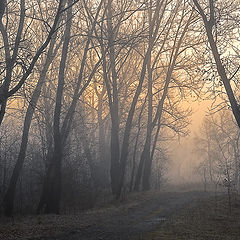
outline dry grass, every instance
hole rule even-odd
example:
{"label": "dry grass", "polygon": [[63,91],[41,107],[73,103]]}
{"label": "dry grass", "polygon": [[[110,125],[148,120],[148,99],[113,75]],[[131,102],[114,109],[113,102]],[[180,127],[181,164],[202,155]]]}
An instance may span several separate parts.
{"label": "dry grass", "polygon": [[[232,212],[230,215],[227,199],[226,197],[221,197],[216,202],[214,198],[193,204],[184,209],[175,216],[160,225],[158,229],[135,239],[140,240],[213,240],[240,240],[240,197],[236,198],[232,206]],[[128,214],[129,209],[142,209],[142,206],[153,199],[158,199],[160,194],[155,192],[149,192],[147,193],[140,193],[130,194],[124,201],[107,203],[104,207],[92,209],[84,212],[68,215],[27,216],[15,217],[14,219],[0,218],[0,240],[24,240],[45,237],[52,237],[73,232],[76,230],[80,231],[88,226],[91,226],[97,223],[105,223],[124,213]],[[148,218],[153,218],[161,214],[161,208],[159,208],[159,213],[155,211],[153,215],[147,215]]]}
{"label": "dry grass", "polygon": [[240,240],[240,197],[235,197],[232,204],[232,210],[230,214],[229,206],[227,201],[227,197],[222,197],[218,199],[213,198],[204,202],[200,202],[193,206],[190,206],[182,211],[178,215],[173,217],[163,224],[155,231],[146,234],[140,239],[147,240]]}
{"label": "dry grass", "polygon": [[74,231],[74,229],[81,229],[96,223],[102,222],[102,220],[119,213],[127,212],[130,208],[138,208],[139,205],[154,198],[158,197],[159,193],[155,192],[149,192],[145,193],[133,193],[126,196],[120,201],[114,201],[112,200],[101,207],[95,208],[90,210],[69,215],[51,215],[43,216],[45,215],[33,216],[15,216],[14,219],[4,218],[0,218],[0,240],[24,240],[43,237],[53,237],[68,232]]}

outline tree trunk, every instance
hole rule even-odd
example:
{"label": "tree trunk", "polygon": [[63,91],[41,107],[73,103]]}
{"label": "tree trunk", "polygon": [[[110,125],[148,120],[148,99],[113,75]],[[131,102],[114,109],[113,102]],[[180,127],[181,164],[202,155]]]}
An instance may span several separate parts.
{"label": "tree trunk", "polygon": [[105,187],[109,186],[108,171],[107,171],[109,163],[108,165],[108,163],[106,153],[106,136],[105,131],[106,131],[103,117],[102,116],[103,111],[102,107],[103,103],[102,94],[99,100],[98,98],[98,109],[97,113],[98,117],[98,126],[99,130],[98,134],[99,142],[98,140],[99,148],[99,167],[101,179],[100,179],[102,188],[103,187]]}
{"label": "tree trunk", "polygon": [[[153,125],[152,121],[153,115],[152,117],[153,112],[152,99],[152,89],[153,85],[152,72],[152,68],[151,55],[147,65],[148,75],[148,115],[147,132],[145,144],[144,149],[144,167],[143,176],[144,176],[142,184],[143,184],[143,190],[147,190],[150,189],[150,183],[149,181],[150,177],[151,171],[147,169],[152,167],[149,165],[151,164],[150,155],[151,141],[153,128],[152,123]],[[152,38],[151,34],[150,36],[150,40]]]}
{"label": "tree trunk", "polygon": [[144,148],[141,154],[140,160],[137,173],[135,181],[134,190],[135,191],[139,191],[140,189],[141,182],[142,178],[144,165],[145,161],[149,156],[150,151],[150,147],[149,147],[150,145],[145,142]]}
{"label": "tree trunk", "polygon": [[14,202],[15,195],[17,182],[19,178],[23,165],[25,158],[27,147],[29,132],[32,119],[38,100],[41,92],[42,86],[48,70],[53,58],[53,48],[55,43],[55,39],[52,39],[46,58],[46,61],[40,75],[38,82],[34,91],[27,110],[25,117],[21,143],[20,150],[17,161],[14,167],[14,168],[7,191],[4,198],[4,212],[5,216],[12,216],[13,212]]}
{"label": "tree trunk", "polygon": [[132,160],[132,165],[131,178],[129,187],[129,191],[132,191],[133,189],[134,180],[136,168],[136,157],[137,153],[138,141],[140,133],[141,128],[139,124],[138,129],[138,130],[135,142],[133,155]]}
{"label": "tree trunk", "polygon": [[[76,107],[78,100],[90,82],[94,75],[99,65],[100,61],[96,64],[89,77],[87,81],[84,85],[80,91],[87,55],[89,49],[90,39],[95,28],[97,20],[103,1],[101,1],[98,7],[86,44],[80,68],[76,86],[74,92],[72,100],[65,117],[60,132],[60,118],[62,105],[62,101],[64,82],[64,76],[65,70],[66,60],[70,38],[71,27],[72,21],[72,0],[69,0],[68,3],[69,7],[67,13],[67,22],[65,31],[64,35],[65,39],[64,41],[60,65],[59,74],[59,78],[57,92],[55,109],[54,116],[54,125],[53,130],[54,134],[54,147],[53,156],[50,160],[49,168],[45,177],[43,187],[42,194],[38,208],[38,213],[42,212],[47,213],[59,213],[60,209],[61,185],[61,170],[63,154],[63,150],[67,140],[71,127],[75,112]],[[52,201],[54,201],[54,206],[52,202]]]}
{"label": "tree trunk", "polygon": [[228,79],[225,69],[225,68],[221,60],[221,59],[216,42],[214,39],[213,34],[213,27],[216,21],[214,11],[214,1],[212,0],[208,1],[210,2],[210,17],[208,21],[207,17],[204,12],[197,0],[193,0],[193,1],[199,12],[203,20],[207,35],[208,39],[214,59],[216,63],[218,73],[221,78],[228,97],[232,110],[233,113],[238,126],[240,129],[240,109],[235,97],[230,83],[230,79]]}
{"label": "tree trunk", "polygon": [[[177,31],[172,51],[166,76],[163,92],[162,96],[158,104],[156,113],[151,123],[148,127],[148,131],[146,140],[145,144],[150,144],[144,149],[147,149],[146,155],[146,159],[144,161],[143,179],[142,184],[145,191],[150,189],[150,181],[152,166],[152,157],[150,155],[151,140],[152,136],[152,132],[158,120],[160,125],[161,123],[161,119],[163,111],[164,103],[168,93],[168,90],[169,86],[175,66],[179,51],[180,48],[182,44],[183,39],[191,21],[192,17],[192,13],[191,13],[181,34],[178,40],[177,41],[178,32],[179,31]],[[151,71],[151,67],[149,64],[149,78],[151,81],[151,75],[152,75]],[[152,112],[150,104],[149,106],[149,110]],[[181,22],[184,21],[182,17]],[[180,26],[182,24],[179,24],[179,28]]]}
{"label": "tree trunk", "polygon": [[116,69],[115,52],[115,48],[114,43],[115,39],[113,30],[112,21],[112,0],[108,0],[107,7],[107,14],[108,40],[110,59],[110,65],[112,78],[112,82],[113,88],[112,92],[113,100],[112,98],[111,118],[112,122],[111,137],[111,166],[110,170],[111,180],[111,185],[113,194],[116,195],[119,187],[119,161],[120,157],[119,128],[119,112],[118,91],[117,74]]}
{"label": "tree trunk", "polygon": [[[151,60],[151,54],[159,29],[159,28],[164,11],[165,8],[167,3],[164,1],[157,1],[155,9],[153,15],[150,20],[149,25],[149,41],[147,50],[145,55],[143,61],[141,72],[138,85],[133,98],[127,118],[124,134],[122,147],[121,151],[120,166],[120,171],[119,188],[117,196],[117,198],[119,198],[121,194],[121,192],[124,182],[125,171],[127,162],[130,135],[132,127],[132,123],[134,115],[135,109],[138,99],[139,96],[142,90],[143,83],[144,81],[147,68],[148,65]],[[152,10],[151,6],[149,6],[150,11]]]}
{"label": "tree trunk", "polygon": [[63,146],[64,148],[62,136],[60,132],[60,118],[62,106],[62,101],[63,93],[65,78],[65,69],[67,58],[68,49],[70,40],[71,27],[72,23],[72,0],[68,0],[68,4],[67,17],[66,22],[67,22],[64,35],[64,41],[62,51],[61,59],[59,69],[58,85],[57,88],[56,99],[54,115],[53,132],[54,146],[53,156],[50,160],[49,168],[46,175],[43,188],[41,199],[38,209],[39,213],[42,209],[45,214],[49,214],[51,213],[55,214],[59,214],[60,210],[61,194],[61,181],[62,173],[61,175],[63,152]]}
{"label": "tree trunk", "polygon": [[1,107],[0,112],[0,126],[2,122],[5,114],[6,106],[7,101],[9,97],[13,96],[23,85],[33,70],[35,65],[39,58],[47,47],[56,31],[62,12],[63,4],[64,0],[60,0],[58,5],[58,9],[54,19],[54,22],[48,33],[46,38],[42,45],[38,49],[35,53],[28,67],[20,79],[14,87],[9,90],[12,80],[12,75],[16,62],[18,56],[18,52],[20,47],[20,42],[22,41],[21,37],[24,27],[25,14],[26,10],[25,5],[25,0],[20,0],[20,19],[17,32],[16,38],[13,46],[11,46],[13,50],[11,56],[10,51],[10,45],[8,41],[8,35],[6,30],[2,23],[2,19],[0,17],[0,31],[2,35],[4,44],[5,55],[6,67],[6,72],[3,84],[2,84],[0,92],[0,103]]}

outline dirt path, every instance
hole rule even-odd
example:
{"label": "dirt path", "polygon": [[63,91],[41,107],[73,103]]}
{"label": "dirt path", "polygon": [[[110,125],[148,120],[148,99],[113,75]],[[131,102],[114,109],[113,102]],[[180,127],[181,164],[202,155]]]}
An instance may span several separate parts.
{"label": "dirt path", "polygon": [[174,214],[188,205],[203,199],[207,198],[212,194],[201,192],[195,192],[161,193],[154,198],[146,201],[136,206],[129,207],[125,209],[119,209],[119,211],[115,211],[111,214],[107,213],[99,218],[94,222],[83,227],[66,232],[62,236],[47,238],[39,238],[42,240],[109,240],[125,240],[134,238],[138,239],[142,234],[153,230],[163,222],[169,219]]}

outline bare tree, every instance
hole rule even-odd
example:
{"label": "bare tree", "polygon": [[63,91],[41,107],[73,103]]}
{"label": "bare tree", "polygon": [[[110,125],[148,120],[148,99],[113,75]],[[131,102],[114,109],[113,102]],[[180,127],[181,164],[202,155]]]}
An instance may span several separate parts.
{"label": "bare tree", "polygon": [[64,35],[64,40],[59,71],[54,114],[53,127],[53,137],[54,143],[53,154],[49,160],[49,164],[46,175],[44,181],[42,193],[40,201],[38,208],[38,212],[42,211],[42,209],[44,213],[54,213],[58,214],[60,212],[61,192],[62,194],[61,187],[63,151],[69,134],[71,130],[76,107],[79,99],[88,86],[92,79],[101,61],[101,59],[97,62],[91,71],[88,77],[86,82],[81,86],[84,76],[84,71],[86,64],[87,55],[90,47],[91,40],[102,5],[103,1],[101,0],[99,4],[95,15],[93,19],[90,17],[92,24],[90,27],[90,33],[87,38],[81,62],[78,76],[72,99],[64,117],[61,125],[61,115],[63,106],[64,86],[66,76],[65,71],[67,58],[68,48],[71,36],[72,6],[72,2],[73,1],[69,0],[68,4],[69,6],[67,12],[67,23]]}
{"label": "bare tree", "polygon": [[[5,62],[4,71],[0,74],[3,76],[2,83],[0,90],[0,102],[1,106],[0,115],[0,125],[2,122],[5,114],[7,102],[8,98],[12,96],[20,89],[32,72],[36,63],[40,57],[47,47],[57,28],[60,19],[62,14],[65,10],[64,8],[65,2],[64,0],[60,0],[58,5],[52,25],[48,30],[46,37],[35,52],[31,53],[31,60],[25,62],[24,58],[28,59],[29,55],[27,58],[28,51],[22,53],[22,49],[25,49],[21,46],[24,41],[23,37],[25,36],[29,28],[26,26],[25,21],[27,18],[26,14],[27,10],[25,0],[20,1],[19,23],[14,42],[11,42],[8,32],[8,11],[6,11],[6,20],[4,20],[4,12],[8,7],[6,1],[1,1],[0,30],[2,37],[4,48],[5,58]],[[15,74],[16,69],[19,69],[20,66],[21,71],[21,75]],[[42,21],[44,22],[44,18]],[[10,50],[13,49],[13,51]]]}
{"label": "bare tree", "polygon": [[[170,51],[170,58],[168,68],[167,66],[165,81],[164,80],[162,95],[160,99],[157,103],[157,110],[153,115],[152,84],[152,80],[153,70],[161,52],[164,51],[165,45],[168,40],[165,37],[162,45],[151,67],[151,62],[149,63],[148,72],[148,98],[148,123],[145,143],[140,160],[135,185],[135,190],[139,190],[141,178],[143,178],[142,184],[144,190],[150,190],[150,179],[151,173],[152,157],[154,153],[154,148],[151,154],[151,144],[153,131],[159,120],[157,133],[160,129],[162,115],[164,111],[164,104],[166,99],[168,95],[168,91],[172,78],[173,73],[176,66],[176,62],[185,36],[189,26],[193,20],[193,16],[191,12],[183,10],[182,13],[181,20],[179,23],[176,33],[174,33],[174,40],[173,45]],[[167,31],[171,31],[171,25],[175,22],[175,18],[180,8],[179,2],[174,9],[174,13],[173,18],[170,18],[166,25],[170,24],[169,25]],[[187,19],[185,23],[185,18]],[[182,31],[181,33],[180,28]]]}
{"label": "bare tree", "polygon": [[[217,21],[215,5],[217,1],[211,0],[208,1],[208,6],[206,7],[208,11],[208,15],[201,6],[198,0],[193,0],[194,3],[196,7],[196,9],[200,15],[203,21],[205,28],[209,44],[216,64],[217,70],[218,73],[224,86],[226,92],[235,118],[238,125],[240,128],[240,113],[239,104],[238,104],[231,85],[231,81],[234,76],[235,76],[236,72],[231,76],[229,78],[227,75],[227,70],[221,58],[221,54],[219,51],[219,47],[217,44],[218,29],[217,28]],[[214,30],[215,31],[216,39],[214,36]],[[222,19],[217,20],[220,22],[221,20]]]}
{"label": "bare tree", "polygon": [[40,97],[41,89],[49,67],[53,59],[56,54],[61,42],[57,45],[55,49],[54,50],[54,46],[56,42],[56,38],[55,37],[51,39],[51,41],[48,52],[46,56],[45,62],[40,74],[37,84],[33,92],[25,117],[23,131],[21,144],[19,153],[16,164],[13,171],[9,186],[4,199],[4,212],[6,216],[11,216],[13,213],[13,207],[15,192],[16,187],[24,161],[26,153],[29,133],[31,123],[34,112],[36,108],[39,97]]}

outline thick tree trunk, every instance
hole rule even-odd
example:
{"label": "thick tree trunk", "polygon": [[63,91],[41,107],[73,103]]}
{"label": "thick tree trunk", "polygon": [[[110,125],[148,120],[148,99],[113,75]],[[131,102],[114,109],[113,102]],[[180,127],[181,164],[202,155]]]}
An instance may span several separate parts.
{"label": "thick tree trunk", "polygon": [[119,139],[118,130],[117,132],[115,128],[114,130],[114,125],[112,126],[111,135],[111,165],[110,170],[111,184],[112,192],[115,196],[117,194],[119,187],[119,167],[120,169],[119,160]]}
{"label": "thick tree trunk", "polygon": [[71,29],[72,19],[72,0],[69,0],[68,3],[69,7],[67,11],[67,22],[64,36],[65,38],[63,46],[61,59],[59,71],[59,77],[55,108],[54,117],[54,124],[53,128],[54,136],[54,147],[53,156],[50,160],[49,167],[44,181],[42,193],[40,201],[38,208],[38,213],[43,212],[47,214],[50,213],[54,213],[58,214],[60,211],[61,189],[61,170],[63,154],[63,150],[67,140],[71,127],[75,112],[76,107],[78,100],[90,82],[94,75],[100,62],[96,63],[96,64],[89,77],[87,81],[84,85],[80,91],[87,55],[89,49],[90,39],[95,28],[97,20],[103,1],[103,0],[100,3],[92,25],[92,27],[87,40],[80,68],[77,82],[72,101],[62,124],[61,131],[60,130],[60,118],[62,105],[62,101],[64,82],[65,68]]}
{"label": "thick tree trunk", "polygon": [[70,40],[71,27],[72,23],[72,0],[68,0],[68,5],[69,7],[67,11],[67,17],[66,22],[67,22],[64,35],[64,41],[62,51],[61,59],[59,69],[58,84],[57,88],[55,108],[54,115],[53,129],[54,149],[52,158],[50,160],[49,168],[46,175],[43,188],[41,199],[38,209],[38,212],[42,211],[46,214],[54,213],[55,214],[59,214],[60,210],[61,194],[61,179],[62,175],[61,172],[62,166],[63,150],[64,146],[62,136],[60,132],[60,120],[62,105],[62,101],[63,93],[65,78],[65,69],[67,58],[68,49]]}
{"label": "thick tree trunk", "polygon": [[83,147],[85,157],[86,157],[88,164],[90,172],[91,188],[89,191],[91,194],[91,202],[89,202],[89,206],[92,207],[94,206],[95,202],[97,197],[98,191],[101,185],[101,181],[99,173],[97,164],[94,161],[90,147],[90,142],[87,136],[86,131],[87,128],[85,123],[83,122],[81,126],[80,125],[79,138],[79,142],[81,142]]}
{"label": "thick tree trunk", "polygon": [[132,165],[131,178],[129,187],[129,191],[132,191],[134,186],[133,187],[134,183],[134,180],[136,168],[136,157],[137,153],[138,141],[140,133],[141,128],[139,127],[141,126],[138,126],[138,130],[135,142],[133,155],[132,160]]}
{"label": "thick tree trunk", "polygon": [[152,162],[150,156],[150,146],[149,144],[148,149],[145,161],[143,173],[142,186],[143,191],[147,191],[150,190],[151,186],[151,181],[150,183],[151,178]]}
{"label": "thick tree trunk", "polygon": [[112,0],[108,0],[107,7],[107,13],[108,17],[107,21],[108,33],[108,41],[109,51],[110,63],[112,79],[112,87],[113,85],[112,96],[111,119],[112,123],[111,136],[111,166],[110,170],[111,182],[112,191],[114,195],[116,195],[118,191],[119,187],[119,164],[120,154],[119,131],[119,110],[118,91],[117,74],[116,70],[115,51],[114,41],[115,41],[114,33],[112,23]]}
{"label": "thick tree trunk", "polygon": [[[139,138],[141,129],[141,119],[144,108],[145,110],[146,99],[145,97],[145,101],[143,105],[142,106],[138,119],[138,130],[135,143],[133,157],[133,167],[131,175],[130,187],[130,191],[138,191],[139,183],[140,185],[139,176],[138,177],[136,176],[140,174],[138,171],[139,171],[139,167],[137,170],[138,170],[135,178],[136,167],[137,169],[136,163],[136,159],[138,143]],[[138,178],[138,180],[137,185],[135,179]]]}
{"label": "thick tree trunk", "polygon": [[[54,154],[51,160],[51,164],[49,167],[47,176],[43,192],[44,193],[42,205],[43,212],[46,214],[50,214],[51,213],[55,214],[59,214],[60,210],[61,190],[61,176],[62,176],[61,172],[62,162],[62,148],[61,144],[56,144],[54,150]],[[40,207],[39,210],[40,212]]]}
{"label": "thick tree trunk", "polygon": [[103,118],[103,99],[106,92],[106,88],[103,85],[102,89],[98,90],[98,85],[96,82],[94,85],[94,89],[97,96],[98,104],[97,112],[98,126],[98,146],[99,156],[98,154],[99,162],[98,161],[99,180],[98,178],[99,183],[98,183],[101,188],[105,188],[109,187],[109,177],[108,171],[109,167],[108,160],[106,152],[106,135],[105,122]]}
{"label": "thick tree trunk", "polygon": [[103,112],[103,95],[102,93],[100,97],[98,100],[98,109],[97,113],[98,117],[98,126],[99,130],[98,134],[99,154],[99,164],[101,187],[107,188],[105,187],[109,186],[108,170],[108,160],[106,154],[106,137],[105,130],[106,132],[103,116],[102,118]]}
{"label": "thick tree trunk", "polygon": [[139,191],[140,189],[141,183],[143,172],[144,164],[147,157],[148,159],[150,149],[148,149],[149,145],[145,143],[144,148],[141,154],[140,161],[139,163],[137,172],[135,180],[134,191]]}

